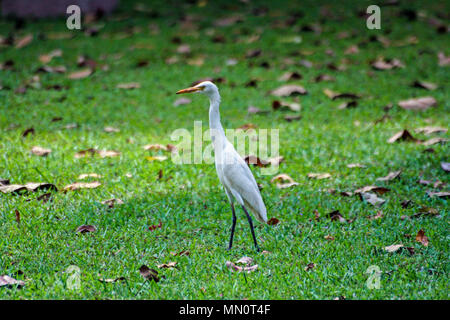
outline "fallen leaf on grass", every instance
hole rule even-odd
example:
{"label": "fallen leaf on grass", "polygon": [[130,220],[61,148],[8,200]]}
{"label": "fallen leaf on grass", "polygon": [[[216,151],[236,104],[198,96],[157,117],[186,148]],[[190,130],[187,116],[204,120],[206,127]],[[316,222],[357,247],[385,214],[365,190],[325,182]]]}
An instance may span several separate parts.
{"label": "fallen leaf on grass", "polygon": [[164,161],[168,159],[168,157],[164,156],[149,156],[145,157],[146,160],[151,161]]}
{"label": "fallen leaf on grass", "polygon": [[111,199],[105,200],[101,202],[102,204],[106,205],[110,208],[114,208],[117,205],[121,205],[125,203],[120,199],[113,198]]}
{"label": "fallen leaf on grass", "polygon": [[82,79],[87,77],[91,75],[92,74],[92,70],[88,68],[86,69],[82,69],[82,70],[70,73],[67,77],[70,79]]}
{"label": "fallen leaf on grass", "polygon": [[375,206],[381,206],[386,200],[383,199],[372,193],[359,193],[361,200],[364,200],[369,203]]}
{"label": "fallen leaf on grass", "polygon": [[270,165],[270,162],[253,155],[249,155],[245,157],[244,160],[249,166],[252,165],[259,167],[266,167]]}
{"label": "fallen leaf on grass", "polygon": [[147,280],[151,281],[152,280],[156,282],[156,283],[160,281],[160,279],[158,276],[158,271],[155,270],[150,268],[145,265],[143,265],[139,268],[139,272],[141,276]]}
{"label": "fallen leaf on grass", "polygon": [[370,220],[374,220],[379,219],[384,217],[384,213],[383,215],[382,211],[377,211],[376,215],[370,216],[368,216],[369,221]]}
{"label": "fallen leaf on grass", "polygon": [[273,110],[288,110],[298,112],[301,110],[301,105],[298,103],[292,103],[283,101],[275,100],[272,102],[272,106]]}
{"label": "fallen leaf on grass", "polygon": [[365,168],[366,166],[362,164],[358,163],[350,163],[352,164],[347,164],[347,167],[350,168]]}
{"label": "fallen leaf on grass", "polygon": [[98,174],[94,173],[90,173],[88,174],[83,174],[79,175],[77,179],[80,180],[82,180],[88,178],[101,178],[102,176]]}
{"label": "fallen leaf on grass", "polygon": [[141,87],[140,83],[136,82],[132,82],[130,83],[123,83],[116,85],[116,88],[123,89],[137,89]]}
{"label": "fallen leaf on grass", "polygon": [[15,42],[15,48],[18,49],[22,48],[28,45],[32,42],[33,38],[33,36],[32,34],[28,34],[21,38],[16,41]]}
{"label": "fallen leaf on grass", "polygon": [[77,234],[78,233],[87,233],[94,232],[96,231],[96,227],[92,225],[82,225],[80,226],[76,229]]}
{"label": "fallen leaf on grass", "polygon": [[45,64],[49,63],[54,57],[61,57],[62,55],[62,50],[60,49],[56,49],[47,54],[40,55],[39,57],[39,61]]}
{"label": "fallen leaf on grass", "polygon": [[359,95],[351,93],[341,93],[335,92],[329,89],[325,88],[323,91],[323,93],[331,99],[334,100],[341,98],[359,99],[360,97]]}
{"label": "fallen leaf on grass", "polygon": [[156,266],[161,269],[162,268],[175,268],[177,263],[178,262],[170,262],[166,264],[162,264]]}
{"label": "fallen leaf on grass", "polygon": [[336,210],[327,214],[327,215],[332,221],[347,222],[347,220],[343,217],[339,211],[340,210]]}
{"label": "fallen leaf on grass", "polygon": [[284,81],[297,80],[302,79],[302,75],[296,72],[286,72],[278,78],[278,81]]}
{"label": "fallen leaf on grass", "polygon": [[284,85],[272,91],[271,90],[271,94],[276,96],[283,97],[295,95],[303,95],[307,94],[307,92],[302,86],[296,85]]}
{"label": "fallen leaf on grass", "polygon": [[335,240],[335,237],[334,237],[330,235],[326,235],[325,237],[324,235],[324,239],[329,240],[327,241],[331,241]]}
{"label": "fallen leaf on grass", "polygon": [[437,209],[429,207],[423,206],[422,205],[419,209],[419,211],[411,216],[411,218],[416,218],[421,217],[432,216],[430,217],[436,216],[440,213],[439,212]]}
{"label": "fallen leaf on grass", "polygon": [[403,247],[403,244],[395,244],[388,246],[384,247],[385,250],[391,253],[394,252],[398,251],[399,249]]}
{"label": "fallen leaf on grass", "polygon": [[439,66],[446,66],[450,65],[450,56],[446,56],[444,52],[439,52],[437,56],[438,56],[438,62]]}
{"label": "fallen leaf on grass", "polygon": [[7,286],[5,287],[12,288],[13,286],[17,286],[19,288],[23,287],[25,284],[25,282],[20,280],[17,280],[7,275],[3,275],[1,276],[0,277],[0,287]]}
{"label": "fallen leaf on grass", "polygon": [[427,97],[416,98],[405,100],[398,102],[398,105],[402,108],[408,110],[425,110],[431,107],[436,105],[437,102],[435,98],[429,96]]}
{"label": "fallen leaf on grass", "polygon": [[428,238],[425,234],[424,230],[422,229],[420,229],[417,234],[415,240],[416,238],[416,241],[421,243],[425,246],[428,246],[429,242]]}
{"label": "fallen leaf on grass", "polygon": [[421,144],[425,146],[428,146],[440,143],[444,143],[448,141],[448,139],[437,137],[427,140],[422,142]]}
{"label": "fallen leaf on grass", "polygon": [[25,185],[13,184],[5,184],[7,185],[1,184],[0,187],[0,192],[5,193],[14,193],[21,194],[27,191],[32,191],[32,192],[40,190],[53,190],[57,191],[57,189],[55,185],[48,183],[26,183]]}
{"label": "fallen leaf on grass", "polygon": [[253,272],[257,270],[258,266],[259,265],[247,266],[244,267],[238,266],[234,263],[230,261],[228,261],[227,260],[226,265],[231,271],[243,272],[241,271],[248,272]]}
{"label": "fallen leaf on grass", "polygon": [[109,126],[108,126],[104,128],[104,131],[108,133],[115,133],[120,132],[120,129]]}
{"label": "fallen leaf on grass", "polygon": [[69,190],[73,191],[81,189],[91,189],[99,187],[101,184],[100,182],[96,181],[92,182],[85,183],[79,182],[78,182],[65,186],[63,190],[65,191],[69,191]]}
{"label": "fallen leaf on grass", "polygon": [[400,170],[396,171],[394,171],[389,173],[388,175],[384,177],[380,177],[375,180],[379,181],[390,181],[395,179],[400,176],[400,175],[402,171]]}
{"label": "fallen leaf on grass", "polygon": [[31,148],[31,153],[38,156],[46,156],[52,152],[52,150],[50,149],[43,148],[39,146],[35,146]]}
{"label": "fallen leaf on grass", "polygon": [[144,148],[144,150],[160,150],[167,151],[167,147],[161,144],[148,144],[150,145],[146,145],[142,148]]}
{"label": "fallen leaf on grass", "polygon": [[371,64],[374,70],[390,70],[396,68],[404,68],[404,65],[400,60],[396,59],[390,59],[386,60],[383,58],[379,58]]}
{"label": "fallen leaf on grass", "polygon": [[280,220],[279,222],[279,219],[273,217],[271,218],[267,221],[268,226],[269,225],[274,226],[278,224],[279,224]]}
{"label": "fallen leaf on grass", "polygon": [[192,101],[191,99],[187,98],[180,98],[176,100],[175,101],[173,104],[175,106],[190,104]]}
{"label": "fallen leaf on grass", "polygon": [[158,225],[152,225],[148,227],[149,232],[150,231],[153,231],[159,228],[162,228],[162,220],[161,222],[160,220]]}
{"label": "fallen leaf on grass", "polygon": [[380,195],[390,191],[390,189],[384,187],[374,186],[370,185],[372,186],[365,186],[354,191],[356,193],[365,193],[374,192]]}
{"label": "fallen leaf on grass", "polygon": [[173,256],[188,256],[190,255],[190,251],[186,250],[183,250],[181,251],[177,253],[178,252],[173,252],[173,251],[169,253]]}
{"label": "fallen leaf on grass", "polygon": [[408,130],[401,130],[395,134],[390,138],[389,138],[387,142],[390,143],[399,142],[397,141],[402,141],[419,142],[419,140],[413,137]]}
{"label": "fallen leaf on grass", "polygon": [[124,277],[117,277],[119,278],[110,279],[112,278],[100,279],[99,280],[100,282],[105,283],[115,283],[117,282],[126,280],[126,278]]}
{"label": "fallen leaf on grass", "polygon": [[250,257],[245,256],[241,258],[237,261],[236,260],[236,264],[251,265],[254,261],[254,259]]}
{"label": "fallen leaf on grass", "polygon": [[291,122],[295,120],[299,120],[303,117],[300,115],[287,115],[283,117],[285,118],[284,119],[289,122]]}
{"label": "fallen leaf on grass", "polygon": [[101,158],[110,157],[115,157],[120,155],[121,153],[117,151],[109,150],[99,150],[92,148],[84,150],[83,150],[76,153],[74,157],[78,159],[79,158],[86,157],[84,156],[98,154]]}
{"label": "fallen leaf on grass", "polygon": [[308,178],[321,180],[322,179],[327,179],[331,177],[331,174],[327,173],[309,173],[307,174]]}
{"label": "fallen leaf on grass", "polygon": [[450,197],[450,192],[434,192],[431,191],[427,192],[428,196],[431,197],[446,198]]}
{"label": "fallen leaf on grass", "polygon": [[351,108],[355,108],[358,104],[358,102],[354,100],[353,101],[345,102],[339,105],[337,108],[340,110]]}
{"label": "fallen leaf on grass", "polygon": [[441,133],[439,132],[445,133],[449,130],[446,129],[448,128],[440,127],[424,126],[426,127],[421,127],[414,130],[417,133],[422,133],[426,135],[429,135],[435,133]]}
{"label": "fallen leaf on grass", "polygon": [[17,209],[13,210],[15,211],[15,219],[18,224],[20,224],[20,211]]}
{"label": "fallen leaf on grass", "polygon": [[450,163],[448,162],[441,162],[441,167],[444,171],[449,172],[450,170]]}
{"label": "fallen leaf on grass", "polygon": [[420,81],[417,80],[413,82],[411,86],[418,88],[421,88],[432,91],[438,88],[438,85],[430,82]]}
{"label": "fallen leaf on grass", "polygon": [[316,265],[313,263],[309,263],[309,265],[308,263],[304,269],[305,271],[309,271],[315,268]]}
{"label": "fallen leaf on grass", "polygon": [[279,183],[277,183],[277,188],[282,189],[297,185],[299,184],[293,180],[289,175],[285,174],[279,174],[271,179],[271,183],[273,183],[277,181],[279,181],[286,182],[281,184]]}

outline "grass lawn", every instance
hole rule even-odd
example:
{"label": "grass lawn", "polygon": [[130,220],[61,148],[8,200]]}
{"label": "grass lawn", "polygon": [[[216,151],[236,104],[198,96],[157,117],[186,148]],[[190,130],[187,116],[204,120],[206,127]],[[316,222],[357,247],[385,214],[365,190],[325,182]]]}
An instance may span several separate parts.
{"label": "grass lawn", "polygon": [[[31,33],[34,39],[22,48],[7,45],[0,47],[0,102],[0,177],[16,184],[47,181],[60,189],[46,202],[35,199],[48,191],[27,192],[23,196],[0,192],[0,273],[25,282],[23,288],[0,286],[0,299],[335,299],[449,299],[449,240],[448,199],[428,196],[427,191],[448,191],[449,175],[440,164],[449,161],[448,143],[429,145],[405,141],[386,143],[394,134],[405,128],[417,139],[448,138],[448,133],[418,134],[415,129],[427,126],[449,127],[449,67],[438,65],[438,53],[450,54],[448,33],[439,33],[427,21],[450,11],[449,1],[414,1],[381,8],[382,30],[367,30],[365,19],[356,13],[365,10],[371,1],[339,2],[260,2],[200,1],[190,5],[177,5],[175,1],[148,2],[146,9],[124,0],[116,12],[85,27],[95,34],[66,29],[64,18],[27,22],[22,27],[9,20],[0,21],[0,36],[19,39]],[[235,128],[251,123],[262,129],[280,129],[280,155],[285,158],[278,171],[289,175],[299,184],[282,190],[270,181],[274,175],[262,175],[259,168],[252,168],[268,210],[268,218],[278,218],[279,224],[270,226],[256,222],[256,234],[263,253],[254,250],[246,217],[240,207],[233,250],[226,251],[231,223],[231,210],[212,164],[175,165],[166,151],[144,151],[145,144],[176,144],[169,138],[174,129],[185,128],[193,133],[194,121],[203,121],[203,131],[208,127],[208,100],[200,95],[185,96],[193,102],[175,107],[176,91],[189,86],[193,81],[210,77],[216,79],[222,96],[221,115],[224,128]],[[301,84],[309,94],[281,99],[301,103],[301,111],[272,110],[272,100],[280,100],[268,92],[286,84]],[[344,196],[340,192],[351,192],[369,184],[391,189],[379,196],[387,201],[378,208],[356,195]],[[432,96],[438,103],[424,111],[405,110],[397,104],[403,99]],[[254,258],[258,270],[245,274],[229,270],[225,262],[237,260],[245,255]],[[69,79],[68,74],[88,68],[76,66],[78,57],[85,55],[96,61],[96,71],[82,79]],[[355,108],[338,108],[346,99],[330,99],[322,90],[360,95]],[[68,289],[66,269],[73,264],[81,269],[81,289]],[[76,153],[90,148],[121,151],[118,157],[75,157]],[[370,64],[378,58],[399,59],[404,66],[376,71]],[[368,289],[366,270],[373,265],[381,270],[380,289]],[[64,187],[78,181],[102,183],[98,188],[63,192]],[[142,264],[158,271],[159,282],[145,280],[138,272]],[[225,26],[216,26],[217,20],[241,13],[241,21]],[[35,72],[44,65],[67,67],[64,73]],[[434,91],[411,86],[414,81],[426,81],[439,85]],[[38,57],[61,48],[62,56],[43,63]],[[299,73],[303,78],[280,82],[279,77],[290,70]],[[34,145],[53,150],[45,157],[29,152]],[[96,232],[77,234],[76,229],[83,224],[96,226]],[[101,202],[115,197],[125,203],[111,209]],[[346,222],[332,221],[327,214],[338,209]],[[307,173],[330,173],[329,179],[310,179]],[[401,169],[400,177],[387,181],[376,180]],[[120,89],[117,84],[139,82],[140,88]],[[422,228],[429,242],[427,246],[415,239]],[[247,114],[248,106],[255,106],[269,113]],[[389,253],[384,247],[402,243],[405,248]],[[80,174],[96,173],[102,177],[78,180]],[[283,117],[300,113],[302,119],[288,122]],[[166,161],[150,161],[147,156],[166,155]],[[315,77],[326,74],[335,80],[316,82]],[[158,268],[162,263],[177,262],[176,268]],[[255,58],[247,56],[250,50],[262,50]],[[33,127],[35,132],[22,138],[24,130]],[[99,279],[125,278],[108,284]],[[104,132],[107,126],[118,128],[120,132]],[[352,163],[364,164],[364,168],[347,168]],[[355,44],[359,50],[355,54],[346,50]],[[183,53],[182,43],[190,46],[190,53]],[[418,214],[426,207],[435,214]],[[420,179],[431,181],[428,185],[418,183]],[[172,255],[187,250],[190,255]],[[253,79],[257,87],[246,85]],[[20,215],[20,224],[16,219],[16,209]]]}

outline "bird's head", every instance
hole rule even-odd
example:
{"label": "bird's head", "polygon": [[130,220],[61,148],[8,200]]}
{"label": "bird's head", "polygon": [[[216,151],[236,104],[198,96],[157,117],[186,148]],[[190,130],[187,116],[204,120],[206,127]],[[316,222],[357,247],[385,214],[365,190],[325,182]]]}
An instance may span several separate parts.
{"label": "bird's head", "polygon": [[176,94],[193,93],[201,93],[211,97],[217,94],[218,94],[218,89],[216,85],[210,81],[203,81],[196,85],[195,86],[180,90],[176,92]]}

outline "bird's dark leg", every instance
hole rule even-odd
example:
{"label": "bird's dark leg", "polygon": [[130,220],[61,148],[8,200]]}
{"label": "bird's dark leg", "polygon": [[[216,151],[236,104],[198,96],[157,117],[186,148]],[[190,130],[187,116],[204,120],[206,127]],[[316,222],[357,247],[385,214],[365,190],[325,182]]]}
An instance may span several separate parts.
{"label": "bird's dark leg", "polygon": [[242,204],[242,207],[244,211],[247,216],[248,220],[251,229],[252,237],[253,235],[254,244],[258,252],[260,251],[260,249],[257,243],[257,242],[254,230],[253,223],[251,217],[244,206]]}
{"label": "bird's dark leg", "polygon": [[234,205],[235,204],[231,203],[232,215],[232,222],[231,235],[230,237],[228,250],[230,250],[232,247],[232,245],[234,234],[236,223],[236,217]]}

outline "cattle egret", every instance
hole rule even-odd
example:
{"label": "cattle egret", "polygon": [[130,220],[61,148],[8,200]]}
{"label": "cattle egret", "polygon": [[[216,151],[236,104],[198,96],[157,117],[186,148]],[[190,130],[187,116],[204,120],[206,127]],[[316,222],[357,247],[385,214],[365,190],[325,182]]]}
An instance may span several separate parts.
{"label": "cattle egret", "polygon": [[235,200],[241,206],[247,217],[250,227],[255,247],[259,252],[259,249],[255,235],[252,219],[247,210],[250,209],[258,221],[265,223],[267,222],[266,208],[263,201],[257,184],[253,176],[251,171],[245,162],[237,152],[233,146],[227,139],[220,121],[219,107],[221,99],[217,86],[209,81],[204,81],[194,86],[179,91],[175,94],[192,93],[200,93],[205,95],[210,99],[209,118],[209,122],[212,142],[215,154],[215,163],[216,169],[219,179],[223,186],[230,203],[232,212],[232,224],[231,233],[228,250],[231,250],[236,222],[236,217],[234,205]]}

